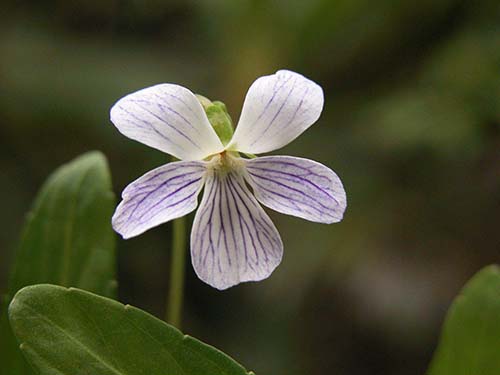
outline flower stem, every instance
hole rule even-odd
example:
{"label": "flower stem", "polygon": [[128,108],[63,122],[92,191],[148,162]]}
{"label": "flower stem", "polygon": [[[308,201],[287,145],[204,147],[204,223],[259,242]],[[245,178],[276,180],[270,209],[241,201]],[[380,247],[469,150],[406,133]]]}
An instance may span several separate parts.
{"label": "flower stem", "polygon": [[172,254],[170,276],[170,287],[168,297],[166,316],[166,321],[170,324],[180,329],[181,323],[181,316],[183,300],[186,247],[185,228],[186,230],[186,216],[173,220]]}

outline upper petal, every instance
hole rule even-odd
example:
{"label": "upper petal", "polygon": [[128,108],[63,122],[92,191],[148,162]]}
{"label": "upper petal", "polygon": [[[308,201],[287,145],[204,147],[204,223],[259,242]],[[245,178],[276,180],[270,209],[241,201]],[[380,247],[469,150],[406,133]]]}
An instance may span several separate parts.
{"label": "upper petal", "polygon": [[342,184],[339,178],[332,170],[317,162],[307,159],[285,156],[269,156],[246,160],[247,179],[252,188],[257,199],[266,206],[282,213],[292,215],[312,221],[324,223],[332,223],[340,221],[346,208],[346,195]]}
{"label": "upper petal", "polygon": [[299,74],[285,70],[281,70],[273,75],[260,77],[250,87],[245,100],[239,122],[232,140],[227,148],[247,153],[263,153],[277,149],[291,142],[315,122],[319,117],[323,107],[323,91],[319,85]]}
{"label": "upper petal", "polygon": [[201,105],[193,93],[184,87],[173,84],[161,84],[143,89],[128,95],[119,100],[111,109],[111,120],[121,133],[133,139],[172,155],[182,160],[201,160],[210,155],[221,151],[224,147],[209,122]]}
{"label": "upper petal", "polygon": [[193,161],[189,162],[173,162],[155,169],[147,173],[127,186],[122,193],[123,199],[116,209],[112,219],[113,228],[125,238],[134,237],[153,227],[192,212],[197,207],[197,197],[203,185],[204,175],[206,171],[205,162]]}
{"label": "upper petal", "polygon": [[282,260],[283,246],[278,232],[270,219],[248,189],[242,177],[234,172],[222,176],[212,171],[208,174],[203,198],[194,220],[191,236],[191,253],[193,266],[199,278],[210,285],[218,289],[225,289],[245,281],[257,281],[267,278]]}

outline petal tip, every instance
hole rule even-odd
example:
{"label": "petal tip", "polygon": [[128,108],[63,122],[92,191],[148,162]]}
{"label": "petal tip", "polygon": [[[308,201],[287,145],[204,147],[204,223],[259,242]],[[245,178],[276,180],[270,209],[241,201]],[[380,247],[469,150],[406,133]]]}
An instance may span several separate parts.
{"label": "petal tip", "polygon": [[195,267],[195,272],[200,280],[212,287],[220,291],[224,291],[244,283],[254,283],[262,281],[267,279],[271,277],[274,272],[281,262],[281,257],[278,262],[269,270],[263,274],[255,277],[249,278],[244,278],[235,280],[228,282],[221,282],[218,280],[207,278],[197,273],[196,269]]}

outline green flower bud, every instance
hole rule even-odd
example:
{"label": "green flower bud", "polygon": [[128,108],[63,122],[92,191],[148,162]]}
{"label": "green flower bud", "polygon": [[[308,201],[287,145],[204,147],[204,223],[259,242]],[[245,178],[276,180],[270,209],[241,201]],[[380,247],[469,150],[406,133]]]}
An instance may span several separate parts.
{"label": "green flower bud", "polygon": [[226,146],[232,138],[234,131],[232,120],[227,111],[227,109],[224,103],[219,101],[214,101],[212,102],[207,98],[200,95],[196,95],[199,101],[202,105],[205,111],[209,121],[220,139],[223,145]]}

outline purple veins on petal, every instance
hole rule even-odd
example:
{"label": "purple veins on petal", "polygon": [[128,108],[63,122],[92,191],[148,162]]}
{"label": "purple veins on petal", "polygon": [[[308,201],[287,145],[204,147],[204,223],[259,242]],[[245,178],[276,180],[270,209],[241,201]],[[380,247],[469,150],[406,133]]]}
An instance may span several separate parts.
{"label": "purple veins on petal", "polygon": [[322,164],[307,159],[284,156],[267,156],[246,161],[247,172],[246,177],[248,182],[252,187],[257,200],[268,207],[282,213],[292,215],[316,222],[329,223],[337,222],[341,220],[346,207],[346,197],[344,189],[340,180],[334,172]]}
{"label": "purple veins on petal", "polygon": [[230,145],[239,151],[257,154],[274,150],[286,145],[297,137],[317,120],[323,108],[323,93],[321,87],[312,81],[299,74],[283,70],[272,75],[261,77],[254,82],[247,93],[240,118],[232,141]]}
{"label": "purple veins on petal", "polygon": [[[152,117],[156,120],[161,124],[165,125],[167,127],[172,131],[176,133],[183,138],[193,146],[199,150],[201,150],[200,146],[194,138],[189,137],[186,133],[181,130],[182,128],[177,124],[173,125],[165,119],[165,113],[161,107],[158,107],[161,109],[159,114],[158,114],[147,108],[138,104],[141,101],[135,100],[130,101],[138,106],[137,107]],[[154,126],[154,122],[148,123],[151,127],[156,133],[161,134],[164,139],[168,139],[168,137],[163,134],[158,128]],[[192,127],[192,124],[188,122],[189,126]],[[165,127],[163,130],[166,131]]]}
{"label": "purple veins on petal", "polygon": [[193,93],[181,86],[170,84],[161,84],[140,90],[126,96],[118,101],[111,110],[111,120],[121,133],[132,139],[139,141],[149,146],[170,154],[182,160],[201,160],[210,155],[223,150],[223,146],[211,125],[201,105]]}
{"label": "purple veins on petal", "polygon": [[[280,90],[290,81],[292,77],[290,76],[285,79],[281,84],[279,88],[276,88],[276,86],[279,81],[280,80],[277,80],[273,87],[273,91],[272,96],[268,99],[266,104],[257,118],[252,124],[252,126],[255,126],[256,122],[262,119],[263,116],[266,115],[268,110],[275,99]],[[275,119],[281,110],[284,104],[283,102],[280,106],[280,107],[276,113],[273,117],[273,119]],[[266,92],[265,89],[264,91],[263,89],[263,95],[261,98],[262,101],[265,100],[264,94],[265,96]],[[268,124],[268,128],[269,127],[274,120],[270,120],[272,121]]]}
{"label": "purple veins on petal", "polygon": [[[277,110],[273,116],[270,120],[268,124],[261,133],[259,137],[255,139],[252,143],[252,146],[256,144],[257,142],[261,141],[268,131],[273,123],[275,122],[278,117],[282,112],[283,109],[287,103],[289,99],[291,94],[292,94],[296,87],[297,78],[296,77],[288,93],[285,98],[279,106]],[[290,76],[282,86],[284,86],[291,78]],[[296,113],[296,111],[293,112]]]}
{"label": "purple veins on petal", "polygon": [[[267,246],[272,250],[275,246],[279,246],[279,243],[275,242],[275,238],[272,237],[272,233],[273,228],[269,226],[269,222],[262,216],[263,211],[258,203],[254,199],[248,200],[248,204],[246,203],[244,198],[247,196],[247,191],[243,191],[240,184],[233,183],[230,178],[229,183],[230,189],[235,192],[240,202],[242,207],[244,207],[250,218],[251,224],[257,227],[260,227],[260,231],[256,233],[259,244],[263,249]],[[253,206],[256,209],[258,209],[257,215],[252,215],[249,205]],[[269,242],[268,246],[263,244],[261,240],[261,235],[265,237]],[[264,252],[264,256],[267,262],[267,252]],[[257,262],[258,260],[258,253],[256,253]]]}
{"label": "purple veins on petal", "polygon": [[222,176],[215,171],[210,171],[206,178],[206,186],[203,198],[193,224],[191,239],[191,253],[193,265],[196,272],[201,279],[216,288],[225,289],[244,281],[255,281],[263,279],[269,276],[281,260],[283,247],[278,233],[274,225],[248,189],[242,177],[234,172]]}
{"label": "purple veins on petal", "polygon": [[155,169],[147,173],[126,187],[122,194],[123,199],[117,208],[113,216],[112,223],[115,230],[125,238],[129,238],[138,235],[151,228],[168,221],[186,215],[197,207],[197,197],[202,187],[206,171],[205,162],[187,162],[181,161],[171,163]]}

